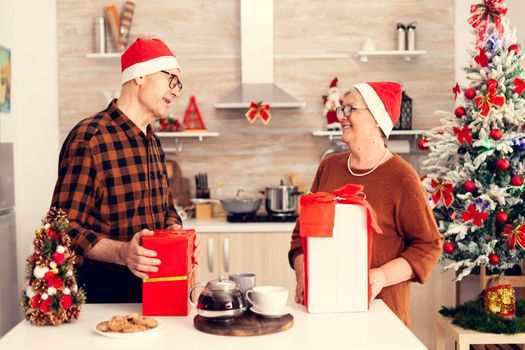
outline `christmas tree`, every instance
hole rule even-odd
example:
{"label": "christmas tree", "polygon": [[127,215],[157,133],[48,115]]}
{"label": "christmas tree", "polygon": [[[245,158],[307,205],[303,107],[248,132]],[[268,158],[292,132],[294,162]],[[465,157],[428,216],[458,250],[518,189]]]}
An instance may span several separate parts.
{"label": "christmas tree", "polygon": [[74,272],[75,258],[75,253],[70,250],[71,240],[65,232],[69,225],[65,212],[60,209],[51,208],[43,221],[43,226],[36,229],[35,236],[33,241],[34,253],[27,258],[26,278],[27,282],[27,288],[22,294],[21,303],[25,312],[25,318],[32,323],[38,325],[58,325],[65,322],[70,322],[78,318],[81,310],[81,304],[85,302],[85,295],[82,289],[78,288]]}
{"label": "christmas tree", "polygon": [[432,198],[436,220],[439,228],[445,239],[441,261],[446,270],[451,268],[457,271],[456,281],[471,273],[474,267],[485,264],[491,273],[500,273],[520,262],[525,256],[525,196],[523,183],[525,152],[525,113],[523,52],[517,44],[515,31],[510,31],[508,21],[505,17],[507,9],[503,0],[487,0],[472,7],[469,22],[475,30],[476,42],[473,50],[468,50],[472,61],[465,69],[468,86],[460,87],[457,82],[453,90],[458,105],[454,114],[448,112],[440,125],[427,133],[425,146],[431,150],[423,165],[428,172],[422,182]]}

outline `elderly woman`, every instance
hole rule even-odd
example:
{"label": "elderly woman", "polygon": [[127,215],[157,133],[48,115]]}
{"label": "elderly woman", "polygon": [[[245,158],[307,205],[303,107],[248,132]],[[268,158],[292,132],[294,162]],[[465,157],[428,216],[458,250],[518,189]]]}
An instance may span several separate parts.
{"label": "elderly woman", "polygon": [[[419,177],[413,168],[399,156],[389,151],[386,145],[386,141],[399,117],[401,100],[401,85],[390,82],[371,82],[353,86],[344,96],[344,104],[336,110],[343,132],[342,138],[349,148],[349,152],[329,156],[322,161],[317,171],[311,188],[312,192],[330,192],[349,183],[362,184],[368,201],[378,214],[378,223],[382,230],[382,234],[374,233],[373,239],[370,278],[372,298],[381,298],[406,325],[411,326],[409,307],[409,288],[412,281],[423,283],[428,280],[441,252],[443,238],[438,232],[432,212],[428,204],[428,197],[421,185]],[[289,253],[289,260],[296,273],[297,284],[295,300],[299,303],[304,303],[303,256],[299,233],[299,225],[297,224],[292,235],[291,247]]]}

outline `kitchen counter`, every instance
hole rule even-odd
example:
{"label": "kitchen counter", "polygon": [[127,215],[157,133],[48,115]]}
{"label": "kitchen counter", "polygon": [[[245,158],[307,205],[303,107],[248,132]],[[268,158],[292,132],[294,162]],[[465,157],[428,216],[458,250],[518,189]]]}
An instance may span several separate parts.
{"label": "kitchen counter", "polygon": [[0,348],[5,350],[34,349],[44,350],[49,349],[54,350],[58,347],[69,347],[76,350],[123,349],[127,350],[138,349],[180,349],[189,350],[193,349],[236,350],[299,349],[303,350],[324,349],[387,349],[422,350],[426,348],[381,300],[374,300],[368,313],[308,314],[304,306],[295,304],[290,305],[295,319],[293,327],[288,331],[261,336],[245,337],[216,336],[200,332],[193,327],[194,312],[188,317],[154,317],[160,322],[160,327],[157,331],[147,334],[135,334],[133,338],[119,339],[107,338],[92,331],[96,324],[114,315],[141,312],[141,304],[94,304],[84,305],[81,316],[76,322],[59,326],[36,327],[25,321],[21,322],[0,340]]}
{"label": "kitchen counter", "polygon": [[208,220],[198,220],[192,219],[183,221],[184,229],[195,229],[197,233],[231,233],[235,232],[246,233],[252,233],[257,232],[261,233],[266,232],[281,232],[291,234],[295,225],[295,222],[280,223],[270,222],[242,223],[231,223],[226,221],[226,218],[215,218]]}

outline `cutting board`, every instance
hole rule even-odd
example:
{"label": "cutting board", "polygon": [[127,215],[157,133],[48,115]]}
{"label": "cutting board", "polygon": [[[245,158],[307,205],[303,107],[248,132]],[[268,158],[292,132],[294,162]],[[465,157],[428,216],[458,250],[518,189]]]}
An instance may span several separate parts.
{"label": "cutting board", "polygon": [[219,322],[210,320],[207,318],[197,315],[194,319],[194,324],[195,328],[203,332],[217,335],[236,336],[249,336],[262,335],[280,332],[290,329],[293,325],[294,317],[290,314],[275,318],[268,318],[255,314],[248,310],[246,313],[232,322]]}

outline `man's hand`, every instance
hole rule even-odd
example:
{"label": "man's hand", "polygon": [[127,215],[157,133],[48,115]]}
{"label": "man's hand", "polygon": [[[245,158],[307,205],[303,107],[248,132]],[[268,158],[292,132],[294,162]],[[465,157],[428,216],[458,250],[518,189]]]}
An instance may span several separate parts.
{"label": "man's hand", "polygon": [[304,256],[305,255],[301,254],[295,257],[294,262],[294,268],[296,276],[296,282],[297,280],[295,298],[296,303],[303,304],[304,304]]}
{"label": "man's hand", "polygon": [[119,256],[123,264],[127,266],[134,275],[142,279],[148,278],[147,272],[157,272],[158,268],[157,266],[161,264],[161,260],[154,258],[158,255],[155,251],[144,248],[140,245],[142,236],[152,236],[154,232],[144,228],[143,230],[135,234],[131,240],[123,244],[122,245],[119,250]]}
{"label": "man's hand", "polygon": [[386,283],[386,276],[382,269],[380,268],[372,268],[369,275],[371,287],[372,297],[371,295],[371,300],[374,300],[384,287],[385,287]]}
{"label": "man's hand", "polygon": [[[193,264],[196,264],[196,266],[199,262],[199,254],[201,249],[200,244],[200,239],[199,235],[197,235],[195,236],[194,245],[194,251],[192,259],[193,260]],[[168,229],[173,230],[181,230],[182,228],[182,226],[180,225],[174,224],[170,226],[169,225]]]}

